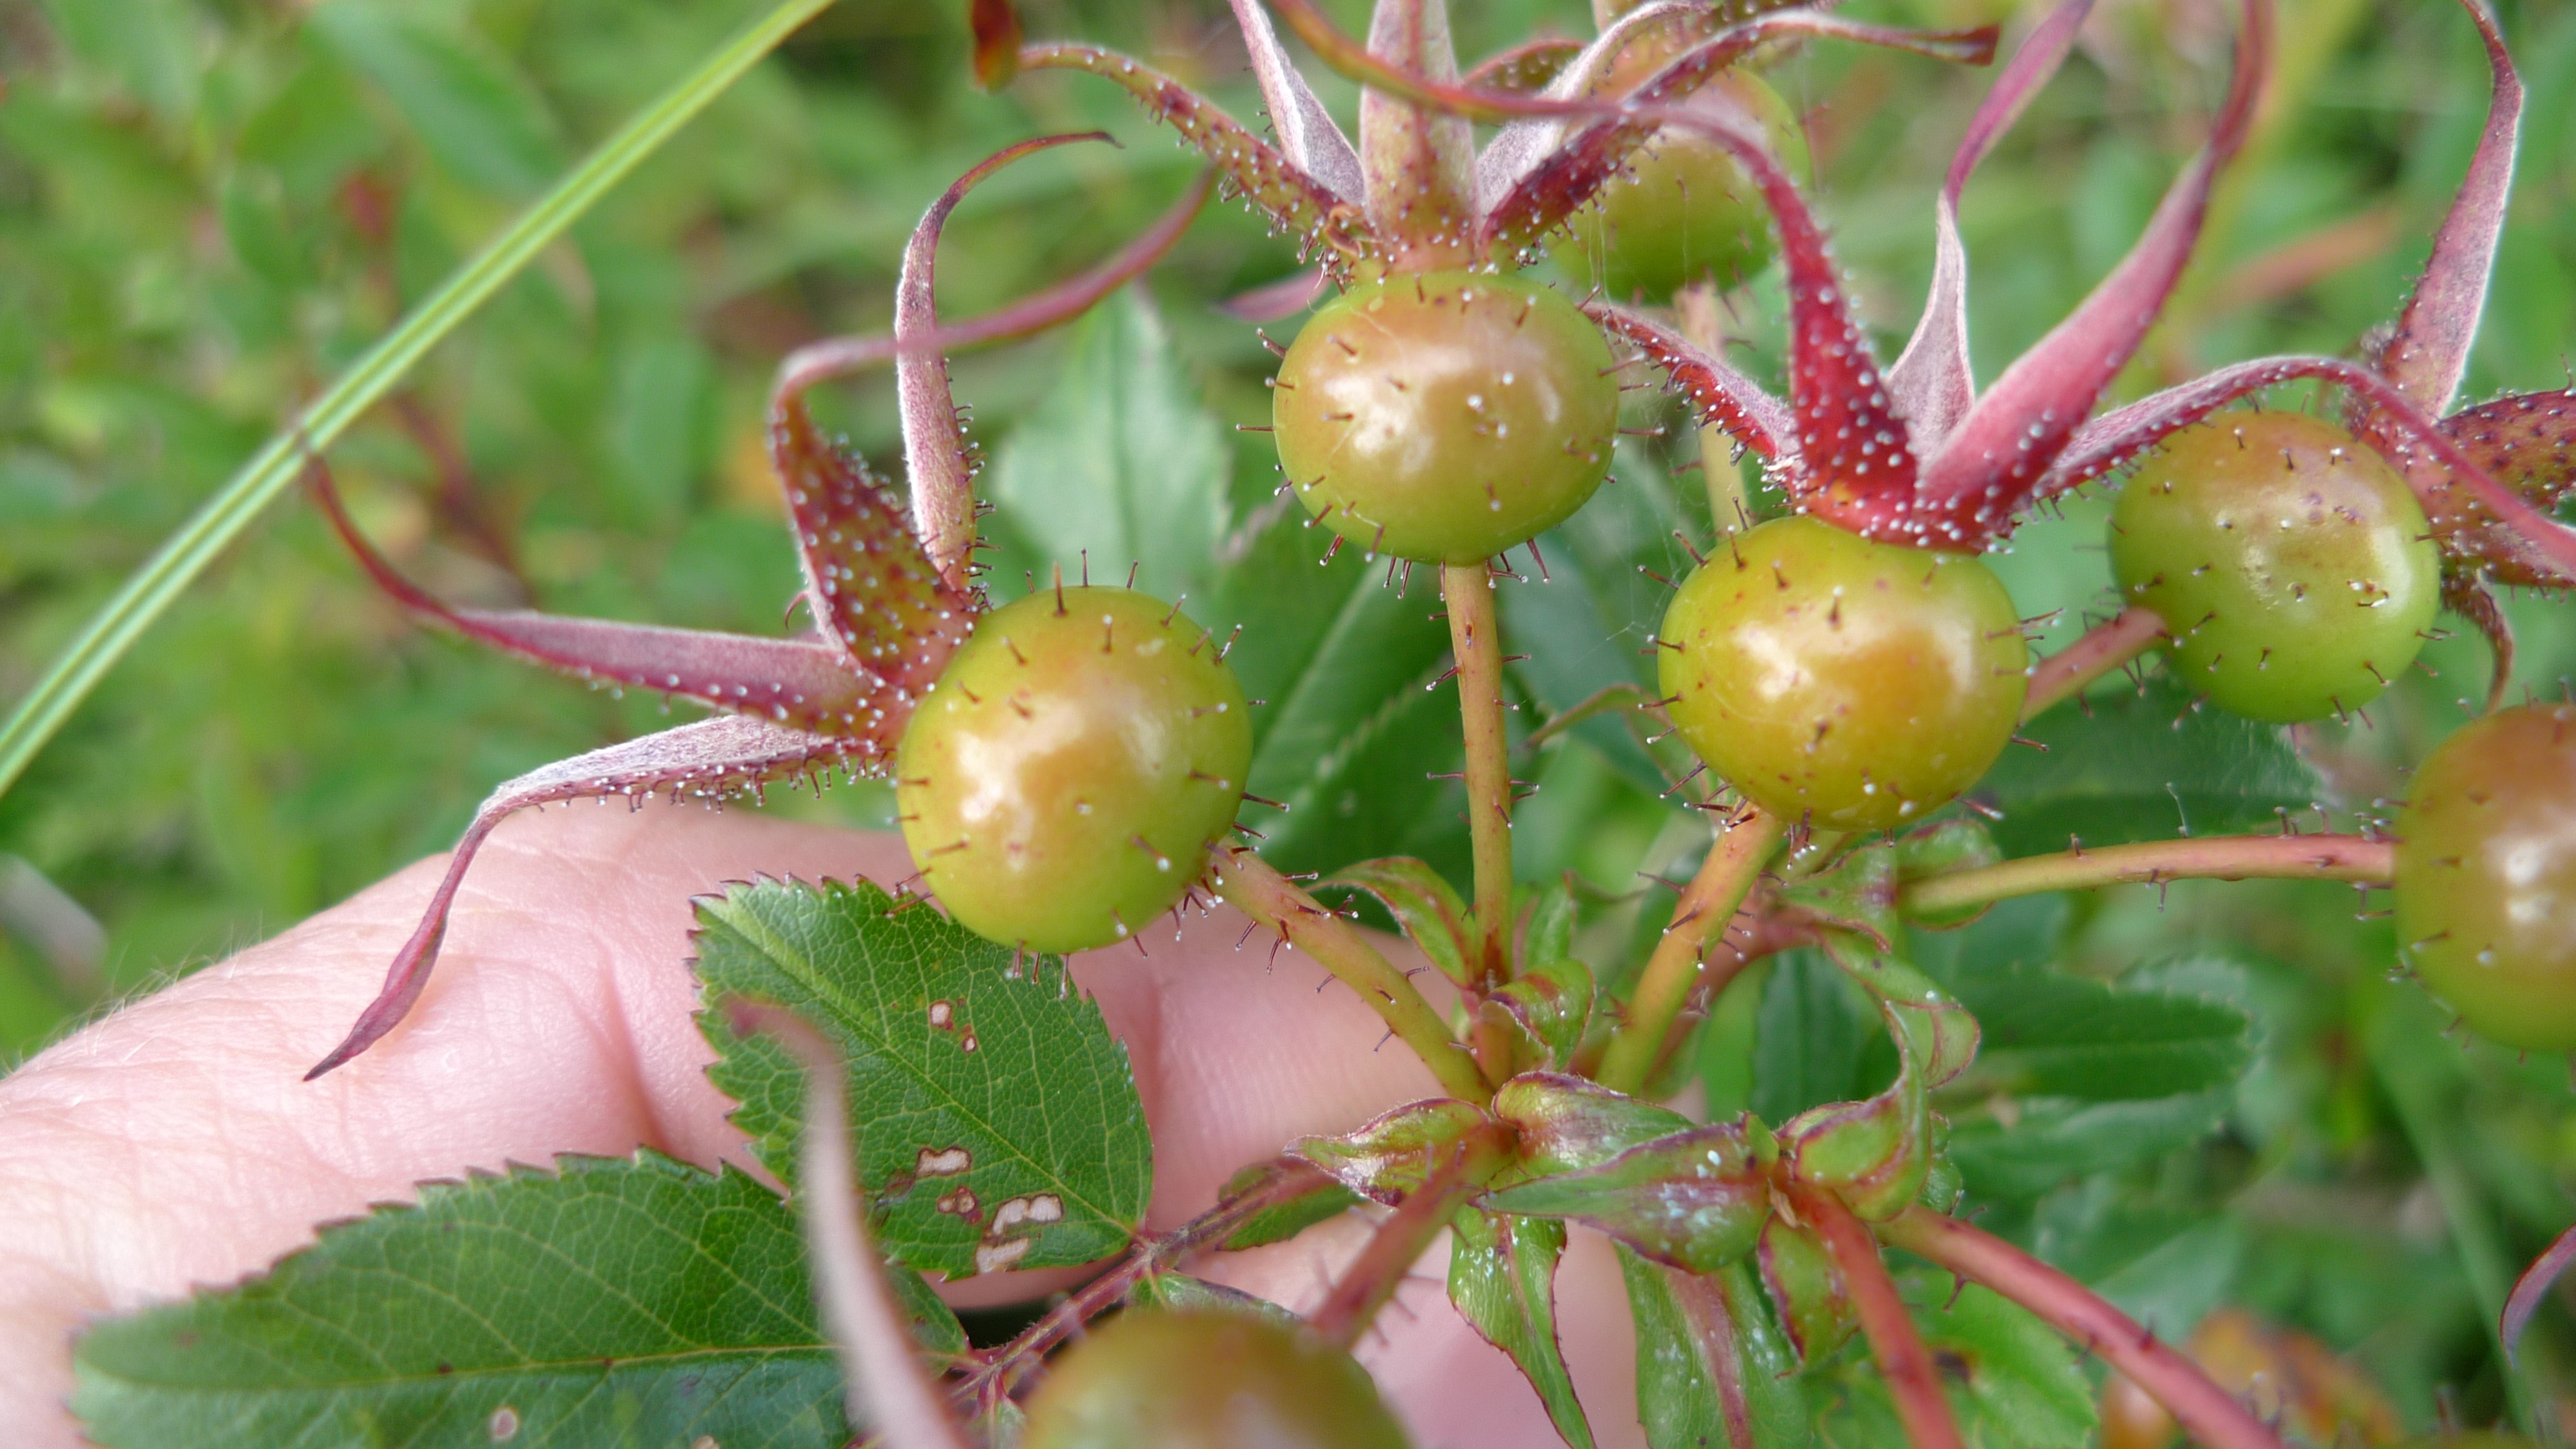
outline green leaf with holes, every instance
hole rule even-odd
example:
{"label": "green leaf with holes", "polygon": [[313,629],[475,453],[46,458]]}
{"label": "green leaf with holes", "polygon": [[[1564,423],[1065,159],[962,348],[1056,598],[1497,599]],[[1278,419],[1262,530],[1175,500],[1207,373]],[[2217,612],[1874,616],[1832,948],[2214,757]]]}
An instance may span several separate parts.
{"label": "green leaf with holes", "polygon": [[860,1178],[875,1203],[877,1240],[898,1262],[954,1279],[1005,1268],[1082,1264],[1112,1254],[1129,1242],[1151,1192],[1151,1145],[1126,1052],[1111,1036],[1097,1006],[1073,990],[1057,957],[1025,957],[979,938],[923,904],[901,909],[873,884],[807,886],[766,881],[700,901],[696,965],[710,1001],[700,1026],[721,1055],[709,1078],[741,1104],[733,1115],[770,1171],[791,1180],[804,1091],[802,1069],[769,1037],[736,1038],[724,1021],[721,1001],[737,995],[772,1002],[805,1017],[845,1053]]}
{"label": "green leaf with holes", "polygon": [[[531,1168],[424,1187],[419,1200],[322,1229],[318,1241],[241,1284],[103,1322],[78,1341],[73,1406],[93,1441],[115,1448],[185,1444],[207,1449],[295,1444],[686,1444],[709,1437],[725,1446],[834,1447],[849,1439],[836,1356],[819,1329],[795,1210],[741,1171],[707,1172],[648,1152],[631,1159],[564,1157],[552,1172]],[[924,1349],[943,1355],[964,1350],[963,1332],[914,1274],[895,1270]]]}

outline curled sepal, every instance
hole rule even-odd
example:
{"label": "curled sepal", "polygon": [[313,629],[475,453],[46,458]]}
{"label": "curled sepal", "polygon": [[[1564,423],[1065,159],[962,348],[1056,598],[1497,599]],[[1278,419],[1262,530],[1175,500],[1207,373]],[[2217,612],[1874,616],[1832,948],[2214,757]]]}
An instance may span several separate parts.
{"label": "curled sepal", "polygon": [[875,764],[886,752],[863,741],[825,737],[735,715],[695,723],[559,761],[503,784],[481,805],[458,844],[418,926],[390,964],[381,989],[343,1041],[306,1074],[309,1081],[347,1062],[383,1037],[407,1014],[425,988],[464,876],[484,840],[503,819],[519,810],[570,799],[644,796],[663,791],[677,798],[717,799],[758,790],[765,783],[847,766]]}
{"label": "curled sepal", "polygon": [[2493,88],[2488,118],[2463,182],[2435,237],[2428,262],[2375,364],[2422,412],[2441,415],[2455,397],[2485,306],[2499,237],[2506,218],[2524,91],[2494,17],[2482,0],[2459,0],[2479,30],[2490,60]]}
{"label": "curled sepal", "polygon": [[1317,885],[1351,887],[1364,891],[1384,905],[1403,930],[1443,974],[1461,986],[1474,984],[1475,974],[1470,965],[1475,931],[1470,911],[1451,884],[1422,860],[1406,857],[1389,857],[1358,862],[1335,872]]}
{"label": "curled sepal", "polygon": [[[1958,1077],[1974,1060],[1980,1040],[1979,1024],[1963,1005],[1943,991],[1919,971],[1853,932],[1828,930],[1820,934],[1828,956],[1899,1022],[1912,1048],[1912,1064],[1921,1071],[1926,1089],[1939,1087]],[[1889,877],[1891,894],[1895,878],[1891,859]]]}
{"label": "curled sepal", "polygon": [[1789,487],[1799,506],[1865,535],[1918,543],[1910,519],[1918,468],[1906,421],[1895,411],[1868,339],[1853,315],[1823,233],[1799,193],[1758,135],[1735,125],[1701,121],[1693,126],[1724,147],[1762,191],[1774,218],[1788,279],[1791,317],[1791,406],[1798,452]]}
{"label": "curled sepal", "polygon": [[1488,1194],[1480,1204],[1489,1211],[1579,1220],[1612,1236],[1647,1258],[1696,1273],[1712,1272],[1750,1252],[1771,1209],[1771,1190],[1766,1168],[1774,1148],[1769,1131],[1748,1115],[1731,1122],[1686,1131],[1645,1143],[1595,1166],[1524,1182]]}
{"label": "curled sepal", "polygon": [[1967,261],[1956,212],[1967,181],[1998,139],[2011,127],[2070,52],[2095,0],[2063,0],[2016,52],[1982,102],[1958,148],[1936,203],[1936,265],[1917,330],[1887,374],[1890,387],[1915,433],[1916,447],[1934,452],[1975,402],[1966,313]]}
{"label": "curled sepal", "polygon": [[1148,270],[1181,238],[1214,192],[1218,172],[1207,170],[1152,225],[1095,266],[999,309],[960,323],[944,325],[927,334],[909,333],[900,348],[891,332],[829,338],[797,348],[781,365],[772,397],[804,392],[820,381],[891,363],[900,353],[944,352],[1027,337],[1077,318],[1104,298]]}
{"label": "curled sepal", "polygon": [[1560,957],[1525,968],[1518,977],[1489,996],[1479,1007],[1480,1016],[1506,1031],[1514,1044],[1516,1060],[1535,1070],[1555,1070],[1570,1065],[1592,1021],[1596,987],[1591,970],[1580,960]]}
{"label": "curled sepal", "polygon": [[1841,1347],[1859,1327],[1845,1282],[1826,1244],[1808,1227],[1777,1214],[1765,1225],[1757,1246],[1756,1262],[1784,1335],[1801,1362],[1814,1364]]}
{"label": "curled sepal", "polygon": [[893,328],[898,406],[917,538],[939,576],[959,592],[969,588],[968,570],[976,537],[973,467],[953,393],[945,355],[927,345],[938,329],[935,289],[936,258],[941,234],[952,211],[980,181],[1013,162],[1038,151],[1078,141],[1112,139],[1104,132],[1041,136],[1006,147],[976,165],[950,185],[925,213],[907,242],[898,277]]}
{"label": "curled sepal", "polygon": [[2520,1339],[2549,1291],[2576,1259],[2576,1227],[2571,1227],[2560,1235],[2523,1273],[2516,1282],[2503,1310],[2499,1327],[2500,1340],[2509,1358],[2516,1353]]}
{"label": "curled sepal", "polygon": [[1641,1144],[1691,1130],[1693,1124],[1680,1114],[1572,1075],[1533,1071],[1511,1078],[1496,1091],[1491,1106],[1494,1115],[1517,1132],[1516,1171],[1525,1176],[1544,1176],[1598,1166]]}
{"label": "curled sepal", "polygon": [[1796,423],[1787,405],[1745,375],[1710,354],[1661,321],[1609,302],[1595,301],[1584,305],[1585,312],[1614,334],[1635,345],[1647,361],[1666,375],[1673,390],[1689,403],[1702,424],[1717,426],[1768,461],[1795,459]]}
{"label": "curled sepal", "polygon": [[2500,708],[2511,681],[2516,647],[2512,626],[2487,582],[2464,570],[2445,570],[2440,591],[2443,608],[2472,624],[2489,643],[2492,660],[2490,682],[2485,708],[2489,713]]}
{"label": "curled sepal", "polygon": [[1540,1398],[1568,1449],[1592,1449],[1595,1441],[1571,1379],[1558,1337],[1553,1290],[1555,1272],[1566,1243],[1566,1226],[1548,1219],[1499,1215],[1470,1208],[1455,1214],[1447,1283],[1450,1299],[1462,1318],[1484,1339],[1511,1357]]}
{"label": "curled sepal", "polygon": [[1888,1089],[1865,1101],[1822,1105],[1791,1119],[1779,1129],[1781,1163],[1789,1179],[1831,1193],[1865,1221],[1885,1221],[1916,1201],[1928,1173],[1932,1152],[1926,1088],[1915,1027],[1894,1003],[1882,999],[1882,1012],[1899,1052],[1900,1070]]}
{"label": "curled sepal", "polygon": [[970,0],[970,26],[973,42],[972,69],[977,86],[990,92],[1008,85],[1017,75],[1024,32],[1014,0]]}
{"label": "curled sepal", "polygon": [[[1480,65],[1462,81],[1462,90],[1523,95],[1557,104],[1600,95],[1610,70],[1642,36],[1654,31],[1656,39],[1705,39],[1711,12],[1691,0],[1655,0],[1605,22],[1594,39],[1560,53],[1550,74],[1533,86],[1511,85],[1510,52]],[[1497,207],[1533,169],[1559,155],[1570,126],[1614,124],[1611,117],[1551,112],[1511,119],[1477,156],[1477,182],[1480,222],[1492,240],[1491,226]],[[1648,132],[1640,123],[1625,128],[1629,149]],[[1524,244],[1545,232],[1517,226]]]}
{"label": "curled sepal", "polygon": [[1335,263],[1366,250],[1368,229],[1358,201],[1344,198],[1185,85],[1139,61],[1093,46],[1064,41],[1030,45],[1021,51],[1022,70],[1071,69],[1104,77],[1128,91],[1154,119],[1173,126],[1184,142],[1217,167],[1229,185],[1305,249],[1320,245]]}
{"label": "curled sepal", "polygon": [[934,683],[982,610],[981,598],[944,580],[902,515],[900,503],[858,456],[819,434],[799,396],[780,395],[770,422],[770,454],[789,506],[807,591],[819,626],[849,660],[909,696],[917,696]]}
{"label": "curled sepal", "polygon": [[1434,1171],[1456,1160],[1463,1151],[1479,1161],[1504,1149],[1508,1132],[1482,1108],[1460,1099],[1444,1098],[1419,1101],[1386,1112],[1347,1135],[1302,1137],[1289,1146],[1287,1154],[1311,1164],[1357,1193],[1384,1204],[1396,1204],[1427,1183]]}
{"label": "curled sepal", "polygon": [[2545,509],[2492,475],[2447,426],[2430,420],[2381,375],[2342,359],[2295,355],[2238,362],[2116,410],[2077,430],[2034,491],[2042,497],[2079,485],[2138,456],[2158,441],[2245,396],[2289,380],[2318,379],[2344,387],[2358,410],[2367,409],[2375,422],[2359,436],[2398,471],[2416,495],[2448,556],[2477,560],[2484,571],[2501,582],[2576,588],[2576,532],[2554,521]]}
{"label": "curled sepal", "polygon": [[2132,250],[2077,308],[2003,373],[1924,466],[1914,541],[1939,546],[1978,545],[2009,528],[2009,521],[2150,330],[2191,257],[2218,173],[2242,146],[2254,120],[2272,54],[2272,0],[2242,0],[2243,17],[2230,91],[2206,144],[2173,183]]}
{"label": "curled sepal", "polygon": [[[1981,821],[1958,819],[1929,824],[1899,839],[1894,847],[1900,881],[2001,864],[2003,853]],[[1991,903],[1908,916],[1912,924],[1933,929],[1949,929],[1965,926],[1985,914]]]}

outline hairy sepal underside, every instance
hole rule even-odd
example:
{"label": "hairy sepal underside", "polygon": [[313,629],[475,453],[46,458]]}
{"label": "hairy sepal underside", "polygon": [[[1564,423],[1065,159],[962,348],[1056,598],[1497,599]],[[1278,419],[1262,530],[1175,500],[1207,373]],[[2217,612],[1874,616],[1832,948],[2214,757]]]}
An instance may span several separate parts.
{"label": "hairy sepal underside", "polygon": [[[482,843],[503,819],[520,810],[573,799],[652,796],[720,802],[790,778],[819,786],[830,772],[885,774],[914,707],[971,631],[986,602],[971,575],[975,535],[972,464],[940,346],[962,333],[941,333],[933,295],[937,246],[945,221],[968,190],[995,171],[1033,152],[1097,135],[1045,136],[1004,149],[960,178],[928,209],[906,248],[892,337],[825,345],[784,367],[770,416],[770,456],[785,494],[815,633],[807,639],[770,639],[512,611],[453,609],[407,581],[359,535],[318,461],[312,473],[317,502],[373,579],[402,606],[470,637],[590,681],[684,697],[732,714],[577,756],[502,785],[479,807],[414,933],[394,958],[379,993],[344,1041],[312,1069],[317,1077],[368,1049],[406,1016],[425,988],[465,875]],[[801,393],[822,376],[884,362],[896,367],[911,506],[859,458],[815,427]],[[1078,302],[1121,271],[1131,276],[1171,243],[1205,194],[1196,190],[1148,236],[1105,265],[988,320],[981,336],[1010,336],[1080,313]]]}

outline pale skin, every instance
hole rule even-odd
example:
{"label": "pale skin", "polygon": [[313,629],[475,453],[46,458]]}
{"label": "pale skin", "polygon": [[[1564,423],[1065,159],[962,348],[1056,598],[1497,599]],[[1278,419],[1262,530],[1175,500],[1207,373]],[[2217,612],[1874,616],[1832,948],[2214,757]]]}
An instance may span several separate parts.
{"label": "pale skin", "polygon": [[[12,1443],[43,1449],[84,1443],[65,1409],[72,1337],[85,1320],[250,1274],[310,1239],[312,1225],[410,1196],[413,1183],[573,1152],[623,1154],[645,1145],[702,1165],[748,1158],[710,1084],[687,959],[688,897],[758,874],[897,880],[911,873],[899,840],[690,807],[579,806],[518,818],[498,831],[467,881],[434,980],[410,1020],[363,1058],[312,1084],[299,1080],[374,992],[385,962],[414,925],[442,862],[421,862],[284,933],[112,1014],[0,1078],[0,1417]],[[1147,1228],[1169,1227],[1208,1205],[1229,1174],[1303,1133],[1345,1130],[1391,1105],[1438,1094],[1432,1079],[1366,1006],[1312,963],[1259,937],[1236,949],[1245,922],[1223,908],[1174,939],[1169,920],[1144,935],[1150,957],[1125,946],[1075,959],[1075,975],[1128,1046],[1155,1141],[1157,1175]],[[1359,1348],[1421,1445],[1557,1446],[1533,1391],[1447,1307],[1438,1245]],[[1603,1243],[1579,1232],[1560,1279],[1561,1336],[1601,1443],[1636,1446],[1630,1330],[1614,1262]],[[1201,1262],[1199,1271],[1302,1309],[1311,1306],[1363,1238],[1356,1218],[1285,1245]],[[1080,1273],[978,1279],[945,1290],[959,1304],[1008,1302],[1055,1291]]]}

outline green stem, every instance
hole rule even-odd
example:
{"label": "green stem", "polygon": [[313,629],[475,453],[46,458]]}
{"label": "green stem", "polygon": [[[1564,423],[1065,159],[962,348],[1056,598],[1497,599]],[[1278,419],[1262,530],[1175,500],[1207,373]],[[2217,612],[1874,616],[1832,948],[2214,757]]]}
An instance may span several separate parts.
{"label": "green stem", "polygon": [[[1738,442],[1724,427],[1711,423],[1699,427],[1700,460],[1715,538],[1720,541],[1753,527],[1754,515],[1737,456]],[[1721,355],[1725,340],[1719,317],[1718,292],[1713,282],[1703,281],[1683,290],[1676,298],[1683,335],[1711,356]]]}
{"label": "green stem", "polygon": [[2161,618],[2146,608],[2132,606],[2105,624],[2095,626],[2066,648],[2037,662],[2032,668],[2021,718],[2030,720],[2055,705],[2078,694],[2103,675],[2152,648],[2163,638],[2165,630]]}
{"label": "green stem", "polygon": [[1214,885],[1223,899],[1310,956],[1359,994],[1431,1070],[1445,1091],[1463,1100],[1483,1102],[1491,1093],[1474,1059],[1404,973],[1390,964],[1356,927],[1324,907],[1248,849],[1234,848],[1218,852]]}
{"label": "green stem", "polygon": [[1754,808],[1723,831],[1677,905],[1675,916],[1650,956],[1628,1006],[1627,1019],[1611,1039],[1597,1080],[1614,1090],[1633,1093],[1642,1089],[1663,1051],[1665,1039],[1700,976],[1704,944],[1732,920],[1784,832],[1782,821],[1769,813]]}
{"label": "green stem", "polygon": [[1489,986],[1506,983],[1513,973],[1509,956],[1513,882],[1510,810],[1513,789],[1504,719],[1500,638],[1490,569],[1481,563],[1443,566],[1442,579],[1461,705],[1475,897],[1477,976]]}
{"label": "green stem", "polygon": [[1898,905],[1906,913],[1935,917],[2023,895],[2133,883],[2157,884],[2185,878],[2245,879],[2250,878],[2328,879],[2373,884],[2387,884],[2393,873],[2393,844],[2347,835],[2276,835],[2154,841],[2019,858],[1995,865],[1919,878],[1901,886]]}
{"label": "green stem", "polygon": [[61,655],[0,729],[0,793],[5,793],[105,675],[177,598],[301,472],[306,452],[324,451],[406,375],[425,354],[484,304],[630,172],[830,0],[788,0],[744,30],[635,117],[469,261],[265,445],[139,569]]}

